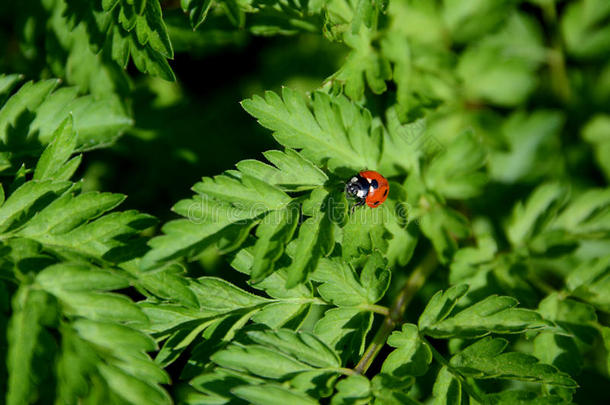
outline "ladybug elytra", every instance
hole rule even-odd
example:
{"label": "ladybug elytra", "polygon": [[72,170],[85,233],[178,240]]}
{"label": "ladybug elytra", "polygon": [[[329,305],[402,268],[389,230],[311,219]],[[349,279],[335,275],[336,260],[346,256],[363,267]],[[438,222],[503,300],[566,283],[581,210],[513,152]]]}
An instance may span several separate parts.
{"label": "ladybug elytra", "polygon": [[382,175],[375,171],[361,171],[347,182],[345,188],[346,195],[349,197],[355,198],[357,201],[354,207],[362,205],[366,203],[370,208],[375,208],[379,206],[386,200],[389,190],[389,185],[387,180]]}

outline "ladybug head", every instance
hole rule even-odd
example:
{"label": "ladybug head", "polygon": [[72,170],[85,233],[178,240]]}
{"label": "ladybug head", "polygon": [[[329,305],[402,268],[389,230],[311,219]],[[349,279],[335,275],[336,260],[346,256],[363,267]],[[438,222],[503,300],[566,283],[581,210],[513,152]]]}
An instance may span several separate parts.
{"label": "ladybug head", "polygon": [[346,183],[345,191],[348,197],[360,199],[365,199],[369,192],[370,183],[363,177],[359,175],[355,175]]}

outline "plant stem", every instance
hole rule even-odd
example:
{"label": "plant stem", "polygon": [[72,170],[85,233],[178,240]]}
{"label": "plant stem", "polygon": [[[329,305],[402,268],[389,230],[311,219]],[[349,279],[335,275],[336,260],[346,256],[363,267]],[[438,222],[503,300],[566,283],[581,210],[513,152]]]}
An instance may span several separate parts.
{"label": "plant stem", "polygon": [[548,53],[548,59],[551,75],[552,84],[555,91],[562,101],[569,102],[571,97],[571,90],[566,68],[564,55],[560,45],[556,44]]}
{"label": "plant stem", "polygon": [[428,275],[436,268],[437,264],[436,256],[432,248],[414,271],[413,271],[393,303],[380,328],[377,332],[358,363],[354,369],[356,373],[363,374],[367,371],[381,349],[385,344],[387,339],[396,326],[401,323],[405,310],[417,292],[424,283]]}
{"label": "plant stem", "polygon": [[384,316],[388,316],[390,312],[390,309],[384,306],[371,304],[365,304],[367,305],[362,305],[358,306],[358,308],[363,310],[372,312],[383,315]]}
{"label": "plant stem", "polygon": [[557,14],[554,3],[549,1],[542,4],[542,9],[545,22],[550,28],[551,36],[551,48],[548,52],[547,55],[551,78],[551,84],[555,92],[562,101],[569,102],[572,93],[566,67],[561,35],[560,28],[557,23]]}

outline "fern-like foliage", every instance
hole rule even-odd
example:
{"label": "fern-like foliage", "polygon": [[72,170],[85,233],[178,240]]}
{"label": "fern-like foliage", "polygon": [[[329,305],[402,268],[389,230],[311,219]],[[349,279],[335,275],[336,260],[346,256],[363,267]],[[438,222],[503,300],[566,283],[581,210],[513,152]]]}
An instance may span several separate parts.
{"label": "fern-like foliage", "polygon": [[[468,395],[482,402],[488,399],[469,379],[505,378],[537,382],[569,391],[577,384],[553,366],[539,364],[535,357],[521,353],[500,354],[506,346],[506,340],[484,338],[445,360],[426,339],[477,339],[487,335],[532,332],[553,336],[556,325],[533,310],[515,308],[517,300],[508,296],[483,295],[472,279],[473,291],[464,299],[468,287],[461,284],[431,298],[417,325],[403,324],[403,331],[387,340],[396,350],[383,362],[382,373],[371,380],[354,374],[371,348],[365,348],[375,313],[387,313],[377,303],[387,293],[393,266],[408,262],[421,236],[429,239],[441,263],[453,263],[451,269],[468,266],[461,260],[477,260],[475,255],[459,249],[455,237],[468,237],[472,229],[467,219],[446,203],[457,196],[477,197],[488,179],[482,171],[486,154],[474,135],[466,131],[443,149],[426,148],[416,141],[426,132],[425,122],[402,126],[390,110],[388,128],[342,96],[315,93],[309,99],[285,87],[281,97],[274,93],[244,101],[243,106],[288,149],[264,154],[273,165],[251,160],[239,162],[236,169],[214,178],[205,178],[193,187],[195,197],[179,202],[173,209],[185,218],[164,225],[164,235],[154,238],[141,264],[154,272],[181,257],[196,257],[212,247],[230,255],[232,267],[250,276],[251,286],[265,295],[252,295],[218,279],[203,277],[190,285],[204,311],[196,314],[185,303],[159,308],[153,301],[143,304],[146,312],[159,323],[149,331],[166,340],[157,360],[165,364],[175,362],[190,345],[193,353],[182,375],[196,391],[184,401],[213,401],[236,397],[255,404],[291,400],[310,404],[335,392],[333,402],[356,393],[363,402],[376,400],[404,404],[406,392],[416,377],[425,374],[434,357],[443,366],[434,389],[439,398]],[[390,198],[379,210],[361,210],[349,216],[340,180],[364,168],[377,169],[383,167],[396,174],[411,170],[403,184],[392,182]],[[542,222],[519,211],[508,238],[515,243],[515,258],[519,257],[522,234],[530,235],[529,227]],[[297,332],[313,307],[326,306],[311,332]],[[494,246],[482,245],[481,254],[493,261]],[[549,203],[533,203],[538,211],[550,216]],[[528,392],[511,392],[516,397],[528,397]],[[412,225],[417,219],[421,226],[419,231]],[[590,213],[600,212],[592,204]]]}
{"label": "fern-like foliage", "polygon": [[[31,3],[32,13],[20,11],[19,43],[27,59],[44,65],[37,74],[62,76],[71,87],[60,87],[57,79],[23,83],[22,75],[0,75],[0,331],[0,389],[9,405],[53,401],[58,403],[165,404],[332,404],[563,404],[589,399],[588,377],[606,376],[609,367],[610,195],[607,187],[609,146],[607,41],[609,8],[603,0],[574,1],[557,8],[553,1],[394,1],[334,0],[316,1],[184,0],[179,3],[150,0],[51,0]],[[266,160],[246,159],[215,177],[205,176],[192,187],[193,196],[177,202],[172,209],[178,217],[162,225],[158,235],[147,238],[156,219],[136,211],[117,211],[125,195],[87,191],[74,178],[85,151],[111,144],[132,122],[128,114],[130,81],[125,70],[131,59],[139,71],[174,81],[167,59],[173,58],[172,28],[162,17],[163,6],[184,12],[196,36],[206,29],[205,18],[227,18],[238,31],[262,35],[310,32],[342,44],[347,52],[342,64],[318,89],[306,94],[288,87],[241,101],[243,109],[269,131],[279,146],[262,154]],[[345,180],[362,170],[377,170],[390,180],[390,194],[380,208],[354,207],[344,193]],[[211,255],[227,262],[226,273],[198,273],[190,263]],[[574,140],[579,127],[586,144]],[[597,173],[580,175],[582,167]]]}
{"label": "fern-like foliage", "polygon": [[[145,354],[156,348],[156,343],[138,328],[148,323],[147,315],[126,296],[110,292],[133,285],[133,276],[119,265],[136,257],[145,246],[137,236],[140,231],[154,224],[154,218],[134,211],[110,212],[126,198],[119,194],[80,191],[80,183],[70,181],[81,159],[81,155],[72,156],[88,139],[77,136],[74,115],[68,115],[50,135],[44,131],[53,125],[45,111],[54,110],[57,115],[65,103],[73,103],[76,113],[80,105],[89,106],[87,100],[75,99],[69,88],[49,95],[57,82],[27,83],[6,102],[2,111],[7,128],[11,125],[11,117],[18,116],[36,101],[39,113],[30,129],[40,128],[40,140],[51,139],[34,168],[31,178],[18,175],[12,183],[6,183],[0,210],[2,289],[12,291],[11,317],[8,323],[6,364],[9,371],[6,400],[9,405],[41,401],[48,393],[37,388],[40,381],[45,380],[44,387],[55,387],[57,402],[74,403],[78,398],[96,403],[110,401],[169,403],[169,397],[159,384],[168,382],[168,375]],[[84,136],[89,125],[95,125],[95,115],[78,114]],[[49,368],[50,358],[56,369]]]}
{"label": "fern-like foliage", "polygon": [[[275,167],[257,161],[242,161],[237,164],[237,169],[211,179],[206,178],[192,188],[198,193],[191,199],[179,202],[173,209],[185,218],[167,224],[163,229],[166,235],[151,240],[152,250],[143,258],[144,266],[154,267],[155,263],[187,255],[194,257],[212,244],[227,252],[239,248],[253,228],[257,226],[253,278],[256,283],[272,272],[276,262],[282,258],[282,253],[294,238],[294,249],[296,256],[292,256],[292,264],[287,270],[289,275],[288,286],[293,286],[302,281],[312,272],[320,258],[331,254],[342,229],[346,229],[341,239],[342,255],[348,259],[377,248],[394,251],[391,262],[408,260],[408,255],[401,252],[383,237],[387,234],[393,235],[397,244],[406,241],[414,246],[417,238],[406,229],[406,212],[400,204],[391,202],[382,207],[377,215],[365,210],[359,217],[347,215],[347,203],[338,184],[341,179],[365,168],[373,169],[380,166],[384,138],[392,139],[401,135],[387,133],[379,122],[372,120],[369,112],[352,104],[344,97],[333,97],[323,93],[315,93],[310,107],[306,98],[295,91],[285,88],[282,98],[273,93],[267,93],[266,99],[256,98],[244,101],[244,108],[275,132],[274,137],[287,148],[285,152],[269,151],[266,156]],[[298,232],[294,232],[300,214],[306,217]],[[401,186],[392,186],[391,200],[394,192],[400,195]],[[388,225],[379,229],[375,221]],[[315,165],[329,170],[327,174]],[[405,140],[396,139],[398,145]]]}
{"label": "fern-like foliage", "polygon": [[159,1],[98,0],[93,3],[81,0],[66,0],[66,14],[73,27],[83,24],[87,31],[91,45],[97,51],[107,52],[124,69],[131,58],[138,69],[143,72],[162,77],[167,80],[176,80],[167,60],[173,58],[173,51],[167,30],[162,18],[161,6]]}
{"label": "fern-like foliage", "polygon": [[[4,171],[11,170],[16,171],[25,157],[40,155],[43,146],[51,141],[61,122],[70,115],[73,128],[76,133],[74,150],[83,151],[98,148],[112,144],[132,122],[119,101],[113,97],[97,99],[91,96],[79,97],[76,88],[65,87],[55,90],[60,82],[54,79],[37,82],[27,82],[12,93],[22,79],[19,75],[1,75],[0,80],[0,96],[4,101],[0,111],[0,140],[2,147],[0,154],[0,170]],[[74,171],[79,162],[71,162]]]}

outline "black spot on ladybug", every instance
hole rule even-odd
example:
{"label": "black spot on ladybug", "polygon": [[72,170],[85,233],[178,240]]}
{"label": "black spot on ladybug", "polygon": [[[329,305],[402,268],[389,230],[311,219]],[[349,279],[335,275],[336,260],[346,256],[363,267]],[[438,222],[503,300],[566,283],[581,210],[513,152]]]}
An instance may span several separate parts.
{"label": "black spot on ladybug", "polygon": [[375,201],[373,205],[376,206],[380,204],[379,200],[378,202],[377,200],[376,203]]}
{"label": "black spot on ladybug", "polygon": [[383,196],[384,197],[386,197],[388,193],[388,189],[385,189]]}
{"label": "black spot on ladybug", "polygon": [[371,186],[375,189],[377,189],[379,185],[378,184],[377,180],[373,179],[371,182]]}

